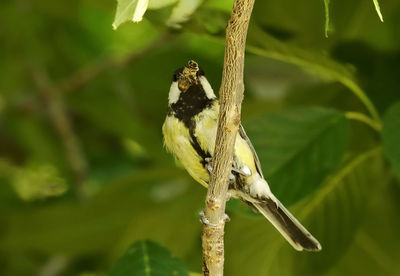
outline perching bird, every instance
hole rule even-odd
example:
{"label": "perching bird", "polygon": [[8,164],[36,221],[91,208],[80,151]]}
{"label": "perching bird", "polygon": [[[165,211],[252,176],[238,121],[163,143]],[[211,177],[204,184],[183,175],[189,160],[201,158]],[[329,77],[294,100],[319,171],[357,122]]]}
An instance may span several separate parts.
{"label": "perching bird", "polygon": [[[169,100],[168,113],[162,128],[165,146],[183,165],[191,176],[198,182],[207,188],[209,182],[212,169],[211,161],[213,156],[216,137],[219,112],[219,103],[209,83],[196,62],[190,60],[187,66],[176,70],[169,93]],[[321,247],[319,243],[278,200],[272,193],[266,181],[263,176],[259,160],[253,147],[241,124],[236,140],[228,193],[233,197],[238,198],[256,209],[269,220],[290,244],[297,250],[320,251]]]}

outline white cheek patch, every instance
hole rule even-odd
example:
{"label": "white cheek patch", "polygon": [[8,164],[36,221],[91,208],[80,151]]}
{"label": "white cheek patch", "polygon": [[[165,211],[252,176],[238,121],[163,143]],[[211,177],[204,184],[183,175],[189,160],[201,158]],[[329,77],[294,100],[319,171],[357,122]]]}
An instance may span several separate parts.
{"label": "white cheek patch", "polygon": [[212,88],[208,81],[204,76],[200,76],[199,79],[202,86],[206,94],[207,98],[212,99],[216,98],[216,97]]}
{"label": "white cheek patch", "polygon": [[179,98],[181,92],[179,88],[178,87],[178,82],[176,81],[174,81],[171,85],[169,93],[169,104],[177,103],[176,102],[180,99]]}

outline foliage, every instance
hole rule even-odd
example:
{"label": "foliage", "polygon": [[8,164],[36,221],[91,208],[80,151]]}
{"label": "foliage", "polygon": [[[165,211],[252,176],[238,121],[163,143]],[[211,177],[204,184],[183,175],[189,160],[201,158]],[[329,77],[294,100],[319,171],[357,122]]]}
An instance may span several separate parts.
{"label": "foliage", "polygon": [[140,276],[175,275],[180,276],[189,275],[182,262],[175,258],[173,258],[168,250],[152,242],[146,241],[140,241],[131,245],[126,252],[114,265],[109,274],[111,276],[117,276],[136,275]]}
{"label": "foliage", "polygon": [[[253,275],[263,275],[267,274],[278,275],[293,275],[297,273],[301,275],[308,275],[314,273],[319,276],[334,266],[352,242],[364,215],[363,210],[369,206],[365,199],[371,191],[371,187],[361,184],[370,181],[379,181],[377,177],[382,171],[382,163],[379,159],[381,155],[380,151],[375,149],[356,157],[352,159],[333,175],[323,183],[323,187],[308,201],[295,206],[296,215],[301,221],[305,221],[309,229],[312,229],[324,248],[320,253],[313,255],[295,251],[282,240],[272,227],[263,220],[253,218],[244,224],[233,222],[231,233],[227,232],[227,238],[228,248],[228,252],[232,252],[236,246],[245,247],[250,244],[246,251],[232,253],[227,258],[227,262],[234,262],[247,263],[248,265],[235,273],[249,273]],[[238,233],[243,233],[239,244],[230,241],[229,237],[238,235]],[[265,236],[257,243],[251,241],[254,237]],[[284,267],[282,263],[293,264]],[[241,269],[235,266],[235,270]]]}
{"label": "foliage", "polygon": [[[198,61],[216,92],[219,86],[224,53],[224,31],[233,1],[204,1],[140,0],[118,1],[117,12],[113,1],[57,1],[40,0],[36,1],[1,1],[0,6],[0,58],[0,275],[102,275],[119,271],[121,264],[142,269],[144,257],[148,255],[152,267],[174,264],[190,275],[199,275],[201,264],[200,225],[198,214],[204,204],[205,190],[193,181],[163,148],[160,129],[167,110],[167,95],[173,72],[191,59]],[[343,0],[310,2],[306,5],[299,1],[283,1],[256,1],[249,31],[245,69],[245,98],[242,110],[243,124],[259,155],[265,177],[276,194],[321,242],[323,249],[320,253],[295,252],[265,219],[237,200],[230,200],[228,211],[231,218],[226,230],[226,274],[231,275],[400,275],[398,240],[400,201],[400,137],[398,75],[400,60],[400,40],[398,34],[400,3],[395,1],[380,2],[385,23],[378,22],[373,3],[380,17],[379,1]],[[140,1],[141,9],[137,14],[140,23],[122,23],[132,19]],[[131,244],[136,253],[123,255]],[[131,7],[125,15],[123,5]],[[329,39],[323,35],[329,29]]]}
{"label": "foliage", "polygon": [[285,204],[290,205],[310,195],[319,188],[325,176],[337,167],[347,144],[349,136],[349,124],[343,113],[333,110],[317,108],[305,108],[272,114],[265,116],[260,116],[248,122],[247,133],[252,140],[255,148],[259,149],[257,153],[262,163],[263,172],[268,178],[271,188],[279,199]]}
{"label": "foliage", "polygon": [[384,127],[382,133],[383,144],[385,152],[387,156],[392,163],[393,169],[400,178],[400,149],[399,145],[400,137],[400,101],[390,106],[386,113],[384,117]]}
{"label": "foliage", "polygon": [[325,36],[328,37],[329,28],[330,24],[329,10],[329,6],[330,0],[324,0],[325,17]]}
{"label": "foliage", "polygon": [[380,6],[378,0],[373,0],[373,1],[375,8],[380,20],[383,22],[384,21],[383,18],[380,8]]}

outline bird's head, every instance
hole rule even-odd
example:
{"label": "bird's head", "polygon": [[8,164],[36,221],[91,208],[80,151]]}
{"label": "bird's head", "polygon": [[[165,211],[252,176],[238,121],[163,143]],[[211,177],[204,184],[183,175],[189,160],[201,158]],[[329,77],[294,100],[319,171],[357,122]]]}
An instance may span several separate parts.
{"label": "bird's head", "polygon": [[216,97],[209,83],[205,77],[204,72],[199,66],[197,62],[190,60],[187,65],[183,67],[176,70],[173,76],[173,81],[170,89],[169,98],[169,104],[177,102],[181,94],[190,91],[197,91],[200,93],[192,93],[190,94],[197,97],[202,92],[209,99],[213,99]]}
{"label": "bird's head", "polygon": [[173,77],[173,81],[175,81],[178,83],[178,87],[181,92],[185,92],[191,85],[200,83],[199,78],[199,77],[204,76],[204,72],[200,68],[196,62],[192,60],[190,60],[186,66],[178,69],[175,72]]}

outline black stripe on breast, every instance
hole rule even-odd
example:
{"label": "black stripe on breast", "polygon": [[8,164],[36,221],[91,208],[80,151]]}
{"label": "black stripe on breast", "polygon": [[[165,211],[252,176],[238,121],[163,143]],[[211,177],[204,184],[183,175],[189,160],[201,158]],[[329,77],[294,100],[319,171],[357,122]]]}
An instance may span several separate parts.
{"label": "black stripe on breast", "polygon": [[210,158],[211,156],[210,154],[202,149],[195,135],[194,136],[194,131],[195,127],[193,123],[190,128],[189,126],[189,133],[192,140],[191,143],[192,146],[200,157],[202,158],[202,164],[204,168],[206,164],[207,163],[205,160],[206,158]]}
{"label": "black stripe on breast", "polygon": [[184,123],[187,128],[189,129],[189,133],[191,138],[191,144],[197,153],[202,159],[203,167],[206,163],[205,158],[212,156],[209,153],[202,149],[194,133],[196,125],[193,118],[204,110],[211,107],[215,99],[209,99],[206,95],[205,91],[200,83],[190,86],[185,92],[181,92],[180,96],[177,102],[170,105],[169,108],[168,114],[173,116]]}
{"label": "black stripe on breast", "polygon": [[189,87],[185,92],[181,92],[178,101],[174,103],[169,106],[169,115],[173,115],[185,124],[189,128],[193,117],[211,106],[214,100],[207,97],[202,85],[199,82],[198,84],[194,84]]}
{"label": "black stripe on breast", "polygon": [[[212,156],[208,152],[201,148],[201,147],[194,132],[196,127],[196,123],[194,121],[194,117],[198,114],[207,109],[211,107],[215,100],[216,99],[209,99],[206,94],[203,87],[200,83],[194,83],[185,91],[180,94],[177,102],[170,105],[168,111],[168,116],[173,116],[185,124],[185,125],[189,130],[191,140],[191,144],[193,148],[202,159],[202,164],[204,168],[207,162],[205,160],[205,159]],[[181,70],[177,70],[177,74],[179,74]]]}

